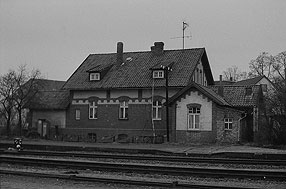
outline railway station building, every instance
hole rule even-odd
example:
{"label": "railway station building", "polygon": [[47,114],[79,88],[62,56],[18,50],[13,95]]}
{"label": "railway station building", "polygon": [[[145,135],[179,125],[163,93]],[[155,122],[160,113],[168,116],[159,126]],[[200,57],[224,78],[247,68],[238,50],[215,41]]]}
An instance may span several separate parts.
{"label": "railway station building", "polygon": [[[99,54],[90,54],[75,71],[59,90],[68,92],[68,103],[65,107],[65,124],[57,130],[58,134],[76,141],[93,140],[97,142],[161,142],[169,138],[170,142],[187,143],[234,143],[243,140],[253,140],[255,134],[258,130],[259,105],[262,101],[262,94],[261,85],[215,85],[208,58],[205,48],[170,50],[164,50],[164,42],[155,42],[150,51],[132,52],[124,52],[123,43],[119,42],[115,53]],[[49,138],[53,138],[55,125],[50,124],[51,134]],[[166,111],[168,105],[168,116]]]}

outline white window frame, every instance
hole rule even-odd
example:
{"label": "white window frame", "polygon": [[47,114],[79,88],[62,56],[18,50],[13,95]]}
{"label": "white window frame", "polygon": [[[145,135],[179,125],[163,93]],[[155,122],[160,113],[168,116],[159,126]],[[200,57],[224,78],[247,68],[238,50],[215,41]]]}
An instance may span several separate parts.
{"label": "white window frame", "polygon": [[227,130],[232,130],[233,128],[233,119],[231,118],[225,118],[224,121],[224,129]]}
{"label": "white window frame", "polygon": [[128,102],[124,101],[122,101],[121,103],[120,101],[119,112],[119,119],[128,119]]}
{"label": "white window frame", "polygon": [[153,73],[153,78],[164,78],[164,70],[154,70]]}
{"label": "white window frame", "polygon": [[81,110],[77,109],[75,111],[75,118],[76,120],[80,120],[80,111]]}
{"label": "white window frame", "polygon": [[98,113],[97,109],[98,107],[96,103],[95,102],[95,101],[91,102],[89,104],[89,119],[97,119]]}
{"label": "white window frame", "polygon": [[[153,110],[152,115],[152,119],[155,120],[161,120],[162,118],[161,119],[162,115],[162,103],[159,101],[154,101],[152,104],[152,112]],[[154,104],[155,102],[155,106]],[[155,118],[154,116],[155,114]]]}
{"label": "white window frame", "polygon": [[100,73],[90,73],[90,81],[99,81],[100,79]]}
{"label": "white window frame", "polygon": [[187,119],[188,123],[187,124],[188,130],[200,130],[200,121],[201,109],[198,107],[191,107],[189,108],[188,109],[188,121]]}

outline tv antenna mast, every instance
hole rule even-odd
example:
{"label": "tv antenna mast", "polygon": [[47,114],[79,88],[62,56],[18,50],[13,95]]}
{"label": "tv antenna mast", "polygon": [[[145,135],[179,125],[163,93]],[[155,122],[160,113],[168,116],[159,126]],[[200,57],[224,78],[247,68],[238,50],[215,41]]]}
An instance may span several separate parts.
{"label": "tv antenna mast", "polygon": [[183,36],[181,37],[174,37],[170,39],[174,39],[181,38],[184,40],[182,40],[183,44],[183,48],[181,49],[184,49],[185,45],[185,38],[191,38],[192,36],[191,35],[187,36],[185,36],[185,31],[187,27],[189,27],[188,23],[184,22],[183,23],[183,28],[182,26]]}

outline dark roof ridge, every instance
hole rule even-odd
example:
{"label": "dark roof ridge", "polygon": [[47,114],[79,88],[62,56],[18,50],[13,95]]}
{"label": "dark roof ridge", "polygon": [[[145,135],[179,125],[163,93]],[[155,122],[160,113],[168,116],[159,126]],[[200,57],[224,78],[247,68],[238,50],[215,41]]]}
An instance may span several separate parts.
{"label": "dark roof ridge", "polygon": [[225,86],[232,87],[230,86],[237,87],[251,87],[260,86],[258,85],[253,84],[247,85],[237,85],[233,84],[235,85],[223,85]]}
{"label": "dark roof ridge", "polygon": [[[249,87],[260,86],[258,85],[253,84],[247,85],[238,85],[232,84],[234,85],[222,85],[222,87]],[[215,87],[220,87],[220,85],[209,85],[211,86],[207,86],[212,88]]]}
{"label": "dark roof ridge", "polygon": [[245,79],[240,81],[235,82],[233,85],[249,85],[254,84],[260,81],[261,79],[266,78],[268,78],[264,75],[259,75],[261,76],[256,76],[252,78]]}
{"label": "dark roof ridge", "polygon": [[69,90],[65,89],[59,88],[61,89],[51,90],[39,90],[42,92],[65,92]]}
{"label": "dark roof ridge", "polygon": [[[181,51],[196,50],[205,49],[205,47],[196,47],[198,48],[183,49],[164,49],[164,51]],[[89,56],[92,55],[110,55],[117,54],[117,52],[110,52],[106,53],[93,53],[89,54]],[[124,51],[123,54],[126,53],[146,53],[151,52],[150,50],[146,50],[144,51]]]}
{"label": "dark roof ridge", "polygon": [[38,80],[45,81],[43,80],[47,81],[51,81],[62,82],[67,82],[63,80],[47,79],[43,78],[39,78],[34,80]]}
{"label": "dark roof ridge", "polygon": [[236,82],[244,81],[251,80],[258,78],[262,78],[267,76],[264,75],[261,75],[257,76],[250,78],[244,79]]}

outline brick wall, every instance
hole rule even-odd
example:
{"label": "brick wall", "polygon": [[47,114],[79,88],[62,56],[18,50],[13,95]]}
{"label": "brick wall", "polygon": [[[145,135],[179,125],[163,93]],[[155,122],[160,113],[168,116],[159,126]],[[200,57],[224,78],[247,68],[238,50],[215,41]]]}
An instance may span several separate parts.
{"label": "brick wall", "polygon": [[[88,111],[89,105],[71,105],[67,114],[67,128],[63,131],[68,134],[76,133],[80,135],[86,135],[89,133],[96,133],[98,139],[108,136],[112,136],[120,134],[126,134],[131,137],[134,136],[153,136],[153,131],[151,115],[151,104],[128,104],[128,120],[123,120],[119,119],[119,104],[98,104],[98,119],[88,119]],[[165,135],[165,109],[163,106],[162,111],[162,120],[158,120],[154,121],[155,131],[156,135]],[[75,111],[76,109],[80,110],[81,114],[80,120],[75,120]]]}
{"label": "brick wall", "polygon": [[[215,117],[214,117],[216,124],[216,133],[217,131],[216,137],[216,141],[219,143],[234,143],[238,142],[238,137],[239,131],[238,133],[239,127],[239,120],[241,116],[241,112],[235,109],[225,107],[221,107],[217,105],[218,106],[215,106],[213,110],[215,113]],[[226,130],[225,128],[225,124],[224,119],[227,118],[232,118],[233,120],[232,129],[230,130]]]}
{"label": "brick wall", "polygon": [[212,131],[185,131],[179,130],[177,131],[176,132],[177,142],[180,143],[199,143],[213,143],[215,142],[214,138],[213,133]]}
{"label": "brick wall", "polygon": [[[212,131],[196,131],[180,130],[176,130],[175,112],[176,105],[172,105],[171,110],[171,122],[172,136],[171,141],[181,143],[236,143],[238,140],[239,119],[241,115],[241,112],[235,109],[219,106],[213,102],[212,109]],[[233,123],[231,130],[225,130],[225,126],[224,119],[226,118],[233,118]]]}

